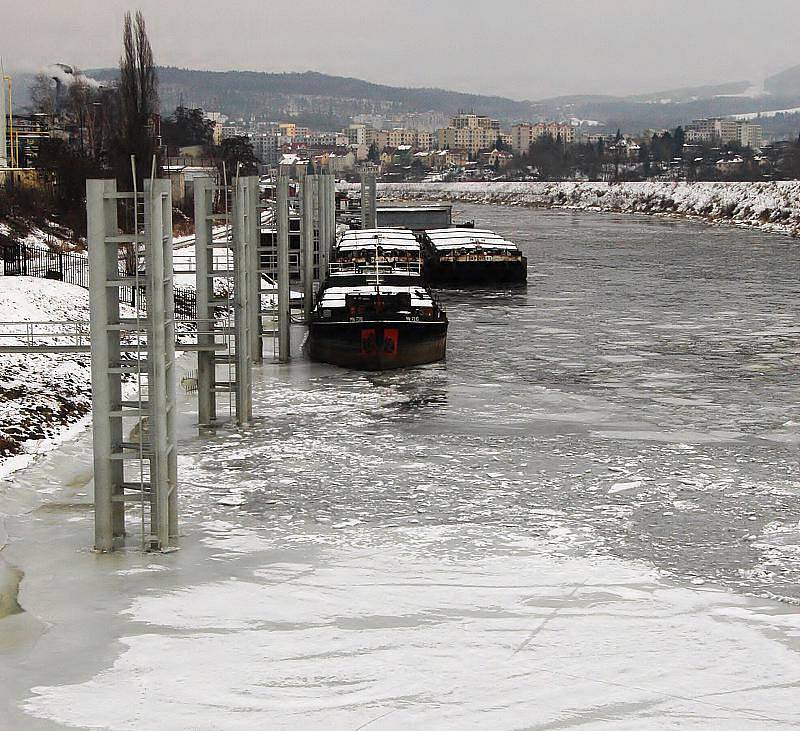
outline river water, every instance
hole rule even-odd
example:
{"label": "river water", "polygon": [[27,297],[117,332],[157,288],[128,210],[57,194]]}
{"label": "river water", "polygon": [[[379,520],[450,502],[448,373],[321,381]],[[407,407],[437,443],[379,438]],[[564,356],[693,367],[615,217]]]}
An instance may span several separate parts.
{"label": "river water", "polygon": [[800,600],[800,482],[798,476],[800,329],[800,248],[794,240],[743,230],[648,218],[461,205],[457,213],[516,241],[529,258],[528,287],[441,292],[450,320],[447,362],[423,368],[369,375],[309,363],[267,373],[257,387],[262,417],[233,454],[228,439],[196,445],[203,453],[193,465],[193,482],[211,487],[210,500],[229,490],[243,512],[290,535],[302,524],[393,526],[463,523],[521,528],[536,536],[560,538],[585,551],[643,561],[681,579]]}
{"label": "river water", "polygon": [[450,320],[447,362],[397,372],[361,373],[308,362],[299,355],[301,328],[295,328],[294,362],[255,369],[254,424],[196,437],[196,396],[182,394],[179,468],[182,535],[179,551],[166,555],[90,554],[90,439],[87,433],[16,477],[6,495],[37,495],[49,503],[10,521],[6,561],[21,589],[0,627],[0,724],[12,728],[384,728],[787,728],[799,724],[800,541],[798,283],[800,249],[794,240],[747,231],[659,219],[483,206],[459,206],[458,213],[517,242],[529,258],[528,287],[441,292]]}

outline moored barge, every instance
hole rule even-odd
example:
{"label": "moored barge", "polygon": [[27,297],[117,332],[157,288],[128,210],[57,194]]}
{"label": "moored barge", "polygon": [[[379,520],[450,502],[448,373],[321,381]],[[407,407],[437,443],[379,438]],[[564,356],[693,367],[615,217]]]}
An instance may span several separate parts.
{"label": "moored barge", "polygon": [[445,358],[448,322],[446,314],[422,280],[421,272],[420,245],[410,232],[386,229],[346,232],[335,249],[328,277],[318,295],[309,325],[307,351],[311,359],[345,367],[367,370],[385,370],[434,362]]}
{"label": "moored barge", "polygon": [[424,259],[424,272],[426,281],[435,285],[513,283],[524,283],[527,279],[527,259],[515,244],[488,230],[471,228],[446,228],[425,231],[420,234]]}

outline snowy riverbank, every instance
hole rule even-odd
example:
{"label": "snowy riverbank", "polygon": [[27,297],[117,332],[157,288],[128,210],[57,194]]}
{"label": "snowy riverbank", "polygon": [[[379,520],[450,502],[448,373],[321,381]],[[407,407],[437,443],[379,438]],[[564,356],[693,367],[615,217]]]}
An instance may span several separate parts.
{"label": "snowy riverbank", "polygon": [[729,223],[776,233],[800,236],[800,180],[764,183],[573,183],[561,182],[389,183],[378,184],[378,196],[382,199],[413,201],[450,201],[583,210],[664,215],[700,219],[715,223]]}
{"label": "snowy riverbank", "polygon": [[[51,448],[62,440],[70,437],[87,423],[91,404],[90,354],[27,354],[0,354],[0,476],[30,463],[36,455]],[[0,323],[65,322],[89,321],[88,291],[77,286],[56,281],[26,277],[3,277],[0,292]],[[24,325],[2,324],[3,345],[20,344],[26,338],[9,334],[24,332]]]}

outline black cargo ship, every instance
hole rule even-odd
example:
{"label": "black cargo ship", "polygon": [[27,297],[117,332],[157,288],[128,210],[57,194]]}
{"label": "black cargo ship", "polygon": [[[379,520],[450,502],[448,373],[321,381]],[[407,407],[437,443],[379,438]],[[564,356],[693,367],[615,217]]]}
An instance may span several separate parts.
{"label": "black cargo ship", "polygon": [[424,260],[424,273],[426,281],[435,285],[468,285],[502,283],[524,283],[527,279],[527,260],[515,244],[488,230],[469,228],[448,228],[423,231],[420,235]]}
{"label": "black cargo ship", "polygon": [[448,321],[445,313],[423,282],[420,269],[420,247],[411,233],[385,229],[350,231],[344,236],[335,249],[327,280],[320,291],[310,320],[307,350],[311,359],[346,367],[367,370],[385,370],[434,362],[445,358]]}

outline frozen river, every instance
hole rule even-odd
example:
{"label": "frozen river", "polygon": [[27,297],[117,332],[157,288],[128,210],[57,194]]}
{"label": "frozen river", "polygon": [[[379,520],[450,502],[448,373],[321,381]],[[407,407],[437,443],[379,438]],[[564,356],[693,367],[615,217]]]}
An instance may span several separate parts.
{"label": "frozen river", "polygon": [[[1,619],[0,667],[14,727],[197,728],[402,728],[414,724],[452,728],[782,728],[799,723],[800,481],[798,477],[800,246],[788,239],[740,230],[644,218],[460,205],[459,214],[507,236],[527,253],[530,271],[528,288],[500,291],[456,291],[442,294],[450,319],[448,362],[406,371],[367,375],[296,360],[290,367],[266,366],[256,373],[255,425],[205,438],[191,436],[193,398],[187,395],[180,463],[185,539],[175,555],[96,557],[85,552],[91,521],[79,502],[89,459],[87,437],[65,448],[71,471],[56,454],[18,479],[15,489],[52,490],[63,510],[36,510],[37,521],[11,521],[9,561],[25,572],[19,602],[26,611]],[[72,570],[83,581],[91,626],[82,652],[74,639],[83,621],[61,596]],[[47,531],[51,554],[30,548]]]}
{"label": "frozen river", "polygon": [[241,499],[241,509],[265,524],[293,530],[294,525],[359,521],[366,526],[452,525],[462,523],[523,529],[540,538],[563,528],[588,551],[647,562],[681,579],[704,580],[739,591],[770,592],[800,600],[800,480],[797,457],[800,432],[800,247],[792,240],[745,231],[635,218],[462,205],[459,211],[518,242],[529,256],[530,282],[525,290],[444,292],[451,323],[446,364],[394,373],[369,375],[306,365],[260,381],[258,398],[270,415],[258,423],[242,448],[231,455],[229,442],[199,445],[197,483],[231,487]]}

